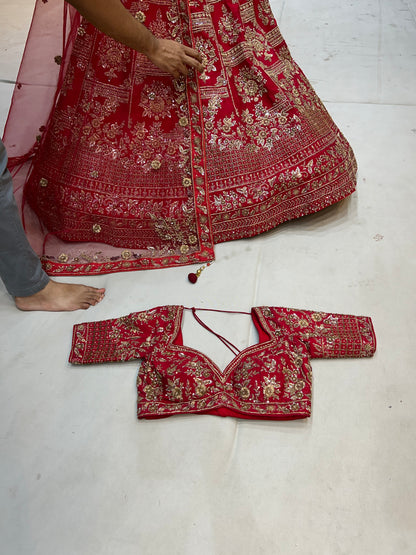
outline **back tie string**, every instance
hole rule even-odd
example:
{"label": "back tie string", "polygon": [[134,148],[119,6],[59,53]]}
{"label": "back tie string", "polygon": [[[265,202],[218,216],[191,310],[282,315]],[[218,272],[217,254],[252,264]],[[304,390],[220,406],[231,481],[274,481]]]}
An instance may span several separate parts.
{"label": "back tie string", "polygon": [[212,309],[196,308],[194,307],[191,308],[183,307],[188,310],[191,310],[194,317],[197,322],[205,329],[217,337],[236,357],[241,351],[227,339],[213,330],[206,324],[202,321],[196,313],[196,309],[197,310],[226,313],[234,313],[250,315],[252,314],[247,312],[233,311],[220,310]]}

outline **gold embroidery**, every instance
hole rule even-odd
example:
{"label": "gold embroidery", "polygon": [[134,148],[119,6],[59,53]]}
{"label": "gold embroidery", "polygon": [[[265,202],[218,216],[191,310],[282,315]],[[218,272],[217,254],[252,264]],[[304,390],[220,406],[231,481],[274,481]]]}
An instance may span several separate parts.
{"label": "gold embroidery", "polygon": [[155,170],[156,170],[160,169],[161,165],[161,161],[156,159],[151,162],[151,167]]}
{"label": "gold embroidery", "polygon": [[196,385],[195,392],[198,397],[200,397],[204,396],[207,392],[207,388],[204,382],[203,382],[196,380]]}
{"label": "gold embroidery", "polygon": [[141,95],[139,106],[143,108],[143,112],[144,116],[155,119],[157,121],[171,116],[172,88],[165,85],[162,83],[156,82],[149,85],[144,86]]}
{"label": "gold embroidery", "polygon": [[170,399],[175,401],[182,400],[183,395],[182,394],[182,390],[178,379],[173,379],[175,380],[168,380],[168,382],[167,393]]}
{"label": "gold embroidery", "polygon": [[258,76],[253,73],[249,68],[243,67],[238,73],[236,80],[236,86],[241,95],[242,100],[246,103],[257,102],[259,101],[261,96],[266,92],[264,85],[259,80]]}
{"label": "gold embroidery", "polygon": [[219,19],[218,26],[218,31],[221,38],[224,43],[228,43],[232,45],[236,43],[240,34],[241,30],[241,25],[235,19],[231,11],[229,11],[225,4],[222,7],[223,17]]}
{"label": "gold embroidery", "polygon": [[144,22],[146,18],[145,14],[141,11],[139,11],[135,13],[134,17],[141,23],[143,23]]}
{"label": "gold embroidery", "polygon": [[246,388],[245,386],[240,389],[240,397],[244,400],[246,400],[250,398],[250,391],[247,386]]}
{"label": "gold embroidery", "polygon": [[322,313],[313,313],[311,316],[314,321],[318,322],[322,321],[323,317]]}

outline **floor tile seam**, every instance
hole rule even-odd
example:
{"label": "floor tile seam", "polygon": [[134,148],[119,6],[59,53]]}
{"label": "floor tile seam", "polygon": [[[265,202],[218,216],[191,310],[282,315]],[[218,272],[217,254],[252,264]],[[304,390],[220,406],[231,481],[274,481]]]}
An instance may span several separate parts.
{"label": "floor tile seam", "polygon": [[[251,307],[258,306],[258,301],[261,279],[260,280],[263,264],[264,253],[263,249],[263,245],[258,251],[256,263],[256,267],[254,279],[252,299],[251,302]],[[255,340],[254,339],[251,334],[254,332],[251,325],[248,331],[247,344],[251,344],[249,343]]]}
{"label": "floor tile seam", "polygon": [[277,18],[278,23],[280,27],[282,26],[283,16],[285,8],[286,1],[284,0],[283,0],[282,4],[280,8],[280,12]]}
{"label": "floor tile seam", "polygon": [[410,3],[409,1],[405,0],[404,0],[404,4],[405,4],[408,10],[412,16],[413,19],[416,24],[416,11]]}
{"label": "floor tile seam", "polygon": [[382,96],[383,86],[382,71],[383,55],[382,51],[383,23],[383,14],[382,9],[381,0],[378,0],[378,9],[379,13],[378,18],[378,25],[377,48],[377,98],[379,102]]}
{"label": "floor tile seam", "polygon": [[366,101],[358,101],[350,100],[350,101],[322,99],[323,104],[340,104],[363,105],[379,106],[394,107],[416,107],[416,103],[402,103],[384,102],[378,101],[374,102]]}

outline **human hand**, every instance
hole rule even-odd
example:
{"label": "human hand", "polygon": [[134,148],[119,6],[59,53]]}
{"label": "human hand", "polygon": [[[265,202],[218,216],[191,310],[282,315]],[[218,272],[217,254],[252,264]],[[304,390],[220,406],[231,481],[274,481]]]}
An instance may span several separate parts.
{"label": "human hand", "polygon": [[157,38],[151,51],[147,53],[148,58],[157,66],[162,70],[170,73],[173,77],[177,78],[181,75],[186,76],[192,67],[201,73],[204,69],[202,62],[202,57],[200,53],[194,49],[172,40],[162,39]]}

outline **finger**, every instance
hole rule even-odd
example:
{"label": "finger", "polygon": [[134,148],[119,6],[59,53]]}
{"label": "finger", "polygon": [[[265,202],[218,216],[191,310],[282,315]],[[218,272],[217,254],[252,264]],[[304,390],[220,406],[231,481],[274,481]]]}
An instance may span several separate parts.
{"label": "finger", "polygon": [[181,75],[186,76],[188,75],[188,69],[186,60],[185,59],[184,63],[180,63],[178,66],[178,69]]}
{"label": "finger", "polygon": [[193,58],[188,57],[188,58],[185,59],[185,63],[189,66],[196,69],[200,72],[201,72],[204,70],[204,66],[196,60]]}
{"label": "finger", "polygon": [[196,59],[201,62],[202,61],[202,57],[200,53],[196,50],[192,48],[185,46],[184,45],[184,50],[187,55],[191,57]]}

